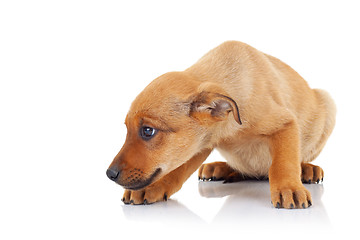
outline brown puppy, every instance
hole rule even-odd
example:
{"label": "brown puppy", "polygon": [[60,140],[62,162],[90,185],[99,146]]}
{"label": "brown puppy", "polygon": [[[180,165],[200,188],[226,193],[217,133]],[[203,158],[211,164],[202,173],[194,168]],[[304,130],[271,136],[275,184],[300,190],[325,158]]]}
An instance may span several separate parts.
{"label": "brown puppy", "polygon": [[334,102],[324,90],[311,89],[302,77],[286,64],[241,42],[231,41],[222,44],[208,53],[195,64],[183,72],[172,72],[164,74],[150,83],[132,104],[125,121],[128,130],[126,142],[111,164],[107,172],[109,178],[126,188],[123,199],[124,203],[145,204],[166,200],[178,190],[190,175],[197,170],[214,148],[218,149],[227,161],[202,165],[199,171],[199,178],[217,180],[225,179],[229,181],[250,178],[269,178],[272,202],[275,207],[294,208],[305,208],[311,205],[311,196],[301,181],[308,183],[319,182],[323,177],[323,169],[308,163],[316,158],[324,146],[334,127],[336,110]]}

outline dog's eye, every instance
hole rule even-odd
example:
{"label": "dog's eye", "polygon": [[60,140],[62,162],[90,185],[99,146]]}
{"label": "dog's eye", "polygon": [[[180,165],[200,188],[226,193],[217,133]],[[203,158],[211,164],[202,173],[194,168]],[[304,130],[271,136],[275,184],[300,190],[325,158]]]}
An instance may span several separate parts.
{"label": "dog's eye", "polygon": [[144,126],[146,127],[142,127],[140,130],[140,135],[144,140],[148,140],[152,138],[155,134],[156,133],[156,129],[150,127]]}

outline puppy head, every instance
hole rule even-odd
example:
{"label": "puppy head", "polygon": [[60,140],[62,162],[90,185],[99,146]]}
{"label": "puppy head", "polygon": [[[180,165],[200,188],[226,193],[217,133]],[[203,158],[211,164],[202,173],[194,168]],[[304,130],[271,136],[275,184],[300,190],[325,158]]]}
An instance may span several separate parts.
{"label": "puppy head", "polygon": [[111,164],[107,172],[109,178],[128,189],[135,190],[143,188],[179,167],[204,148],[213,148],[213,133],[225,122],[230,121],[241,124],[238,108],[234,100],[224,94],[222,90],[214,85],[199,82],[183,72],[171,72],[163,75],[153,81],[138,96],[132,104],[125,121],[127,128],[127,136],[124,145]]}

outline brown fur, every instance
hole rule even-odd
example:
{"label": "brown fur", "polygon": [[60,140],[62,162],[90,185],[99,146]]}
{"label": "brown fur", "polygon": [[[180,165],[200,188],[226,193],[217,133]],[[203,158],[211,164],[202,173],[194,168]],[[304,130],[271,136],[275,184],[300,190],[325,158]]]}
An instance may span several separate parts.
{"label": "brown fur", "polygon": [[[335,124],[335,104],[325,90],[311,89],[303,78],[286,64],[241,42],[229,41],[212,50],[191,67],[182,72],[172,72],[164,74],[149,84],[133,103],[125,121],[128,131],[125,144],[110,166],[119,170],[120,174],[116,181],[127,189],[124,194],[124,202],[138,204],[149,203],[165,200],[172,194],[179,190],[184,182],[201,164],[214,148],[218,149],[227,161],[226,165],[219,163],[202,167],[199,172],[200,178],[224,179],[233,173],[258,178],[269,177],[272,203],[275,207],[294,208],[305,208],[311,205],[311,197],[301,181],[317,182],[323,178],[322,168],[306,163],[315,159],[322,149]],[[150,141],[145,141],[138,136],[140,126],[149,126],[159,130]]]}

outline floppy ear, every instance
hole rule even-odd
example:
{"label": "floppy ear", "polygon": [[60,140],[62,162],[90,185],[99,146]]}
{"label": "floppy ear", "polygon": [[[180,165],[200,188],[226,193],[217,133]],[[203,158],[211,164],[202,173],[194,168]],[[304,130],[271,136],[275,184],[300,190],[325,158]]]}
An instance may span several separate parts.
{"label": "floppy ear", "polygon": [[225,95],[218,93],[213,93],[205,91],[199,93],[192,102],[190,111],[190,115],[198,118],[205,119],[211,119],[217,121],[225,120],[231,112],[236,122],[240,125],[242,124],[239,113],[238,107],[236,102],[231,98]]}

